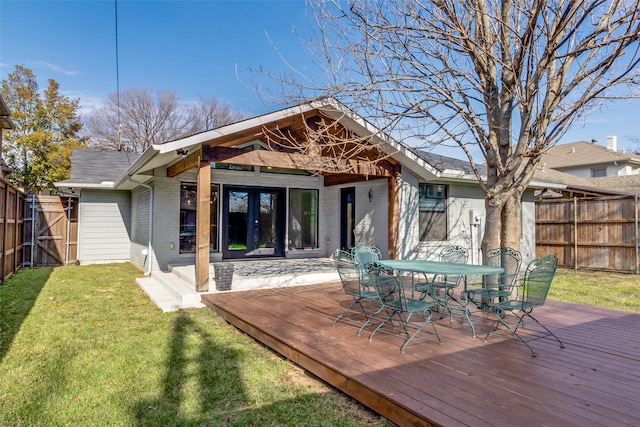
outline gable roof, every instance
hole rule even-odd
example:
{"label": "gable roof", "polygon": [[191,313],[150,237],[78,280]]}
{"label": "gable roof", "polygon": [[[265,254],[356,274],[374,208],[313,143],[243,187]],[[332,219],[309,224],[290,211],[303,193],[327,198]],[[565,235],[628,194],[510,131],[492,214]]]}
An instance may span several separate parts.
{"label": "gable roof", "polygon": [[559,169],[563,169],[582,166],[586,166],[602,164],[608,164],[616,162],[625,163],[635,163],[640,164],[640,156],[624,152],[612,150],[596,143],[581,141],[572,143],[556,145],[550,148],[542,155],[541,162],[546,168]]}
{"label": "gable roof", "polygon": [[106,188],[113,188],[115,182],[140,156],[140,154],[124,152],[86,149],[74,149],[72,153],[72,161],[71,165],[70,178],[61,182],[55,183],[55,187],[97,188],[101,187]]}
{"label": "gable roof", "polygon": [[[455,171],[462,172],[466,175],[474,175],[474,173],[470,163],[467,161],[449,157],[422,150],[416,150],[416,153],[425,161],[444,174],[447,171]],[[481,175],[486,176],[487,170],[486,166],[483,164],[478,164],[477,167]]]}
{"label": "gable roof", "polygon": [[[373,138],[380,149],[389,156],[422,179],[429,181],[441,179],[470,182],[477,181],[469,162],[410,148],[388,136],[351,110],[333,98],[323,98],[317,100],[234,123],[174,141],[152,145],[140,155],[120,152],[92,150],[74,150],[72,158],[72,167],[70,179],[54,184],[59,188],[63,187],[117,189],[130,190],[152,178],[153,169],[172,165],[183,159],[183,152],[195,152],[204,144],[218,145],[222,146],[254,140],[265,127],[283,124],[291,125],[295,120],[301,120],[305,114],[320,112],[325,116],[340,123],[360,136]],[[548,183],[544,185],[562,189],[563,185]],[[540,187],[540,183],[532,182],[531,187]]]}

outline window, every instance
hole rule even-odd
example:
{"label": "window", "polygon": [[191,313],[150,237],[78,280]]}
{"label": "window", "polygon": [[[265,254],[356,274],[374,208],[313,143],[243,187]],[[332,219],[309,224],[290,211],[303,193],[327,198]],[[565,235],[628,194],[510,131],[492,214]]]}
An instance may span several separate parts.
{"label": "window", "polygon": [[292,189],[289,192],[289,249],[313,249],[318,248],[318,190]]}
{"label": "window", "polygon": [[431,184],[421,183],[419,187],[419,213],[420,241],[440,241],[447,240],[447,186],[440,184]]}
{"label": "window", "polygon": [[[197,187],[195,183],[182,183],[180,193],[180,223],[179,238],[180,240],[179,253],[196,253],[196,217],[197,195]],[[211,185],[210,223],[211,227],[210,236],[210,251],[218,251],[218,199],[219,189],[218,185]]]}
{"label": "window", "polygon": [[594,168],[592,169],[591,170],[591,177],[594,178],[601,177],[605,177],[607,176],[607,172],[606,168]]}

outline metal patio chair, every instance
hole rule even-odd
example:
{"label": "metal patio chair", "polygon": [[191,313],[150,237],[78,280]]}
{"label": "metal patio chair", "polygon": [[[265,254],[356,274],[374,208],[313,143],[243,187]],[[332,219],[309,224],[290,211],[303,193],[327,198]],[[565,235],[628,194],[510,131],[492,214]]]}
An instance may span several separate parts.
{"label": "metal patio chair", "polygon": [[[433,298],[438,302],[438,305],[448,310],[450,315],[450,319],[452,319],[452,310],[459,310],[462,306],[458,302],[454,295],[456,289],[465,278],[460,275],[436,275],[432,280],[415,286],[415,290],[422,293],[422,299],[428,294],[432,294]],[[469,254],[467,249],[461,246],[454,245],[443,248],[440,253],[439,258],[439,262],[458,263],[467,264]],[[452,306],[452,302],[455,302],[456,306]]]}
{"label": "metal patio chair", "polygon": [[370,263],[375,262],[381,259],[381,252],[377,247],[369,245],[357,245],[351,249],[351,255],[354,262],[358,265],[361,276],[361,280],[364,286],[370,286],[369,281],[367,270],[365,266]]}
{"label": "metal patio chair", "polygon": [[[379,311],[380,307],[377,294],[372,287],[364,285],[361,279],[361,268],[353,259],[349,252],[338,250],[333,255],[335,265],[339,275],[344,293],[352,297],[353,301],[333,322],[333,327],[341,319],[352,321],[361,325],[356,335],[360,335],[363,329],[367,326]],[[359,306],[359,310],[355,309]]]}
{"label": "metal patio chair", "polygon": [[[388,315],[375,329],[370,335],[369,340],[379,331],[403,337],[404,341],[399,351],[403,354],[409,343],[417,339],[437,338],[438,344],[442,343],[435,326],[432,321],[432,308],[436,306],[434,302],[421,299],[415,299],[406,294],[400,278],[391,271],[377,264],[368,264],[368,272],[371,283],[377,294],[380,304]],[[427,324],[431,324],[434,333],[417,338],[418,334],[424,329]],[[394,319],[400,322],[400,327],[394,324]],[[414,322],[411,320],[417,316],[418,320]]]}
{"label": "metal patio chair", "polygon": [[[564,345],[557,336],[535,318],[532,313],[534,309],[544,305],[554,276],[557,268],[558,260],[554,255],[547,255],[530,262],[519,285],[515,287],[510,299],[494,299],[486,304],[491,308],[496,319],[491,326],[484,340],[486,342],[490,336],[509,332],[529,348],[532,357],[537,356],[529,342],[548,337],[554,337],[563,349]],[[526,330],[526,335],[517,333],[519,329],[528,324],[541,326],[542,331]],[[517,322],[511,324],[506,320],[509,313],[517,318]],[[500,325],[507,329],[499,329]]]}
{"label": "metal patio chair", "polygon": [[352,257],[356,263],[363,265],[373,262],[378,261],[381,257],[381,252],[377,247],[369,245],[357,245],[351,249],[351,253]]}
{"label": "metal patio chair", "polygon": [[491,266],[502,267],[505,271],[502,273],[483,276],[483,281],[482,285],[467,289],[467,294],[461,296],[469,298],[476,306],[484,311],[488,315],[488,302],[493,302],[497,299],[502,300],[506,299],[512,292],[518,280],[522,263],[522,257],[520,252],[509,247],[504,247],[491,250],[483,257],[483,264]]}

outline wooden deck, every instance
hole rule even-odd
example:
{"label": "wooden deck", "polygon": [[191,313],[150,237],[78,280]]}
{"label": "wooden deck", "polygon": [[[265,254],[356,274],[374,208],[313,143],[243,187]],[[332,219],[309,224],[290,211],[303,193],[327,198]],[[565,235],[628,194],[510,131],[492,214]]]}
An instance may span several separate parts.
{"label": "wooden deck", "polygon": [[[511,339],[496,337],[485,343],[479,338],[472,338],[468,324],[459,322],[460,313],[450,323],[448,317],[435,321],[443,344],[430,340],[411,343],[404,354],[398,352],[403,339],[378,333],[370,343],[367,331],[358,338],[355,324],[343,321],[332,327],[333,320],[352,300],[344,294],[339,283],[205,295],[203,301],[229,322],[290,360],[399,425],[490,426],[640,426],[640,315],[551,301],[537,312],[538,316],[567,346],[562,350],[555,341],[544,339],[531,343],[539,356],[533,359],[524,345]],[[483,337],[489,325],[485,318],[474,318],[479,337]]]}

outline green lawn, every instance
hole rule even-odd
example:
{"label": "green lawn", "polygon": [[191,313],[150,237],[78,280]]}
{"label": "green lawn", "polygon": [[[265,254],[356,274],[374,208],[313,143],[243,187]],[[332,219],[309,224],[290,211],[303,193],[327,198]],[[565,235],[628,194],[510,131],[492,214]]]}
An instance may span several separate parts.
{"label": "green lawn", "polygon": [[555,276],[550,289],[549,298],[579,304],[597,306],[610,309],[640,313],[640,275],[581,270],[576,271],[565,269],[559,269]]}
{"label": "green lawn", "polygon": [[28,269],[22,270],[0,288],[0,426],[301,426],[366,426],[390,425],[387,421],[367,410],[349,398],[314,379],[241,333],[207,309],[195,309],[162,314],[134,283],[140,272],[128,263],[111,265]]}

